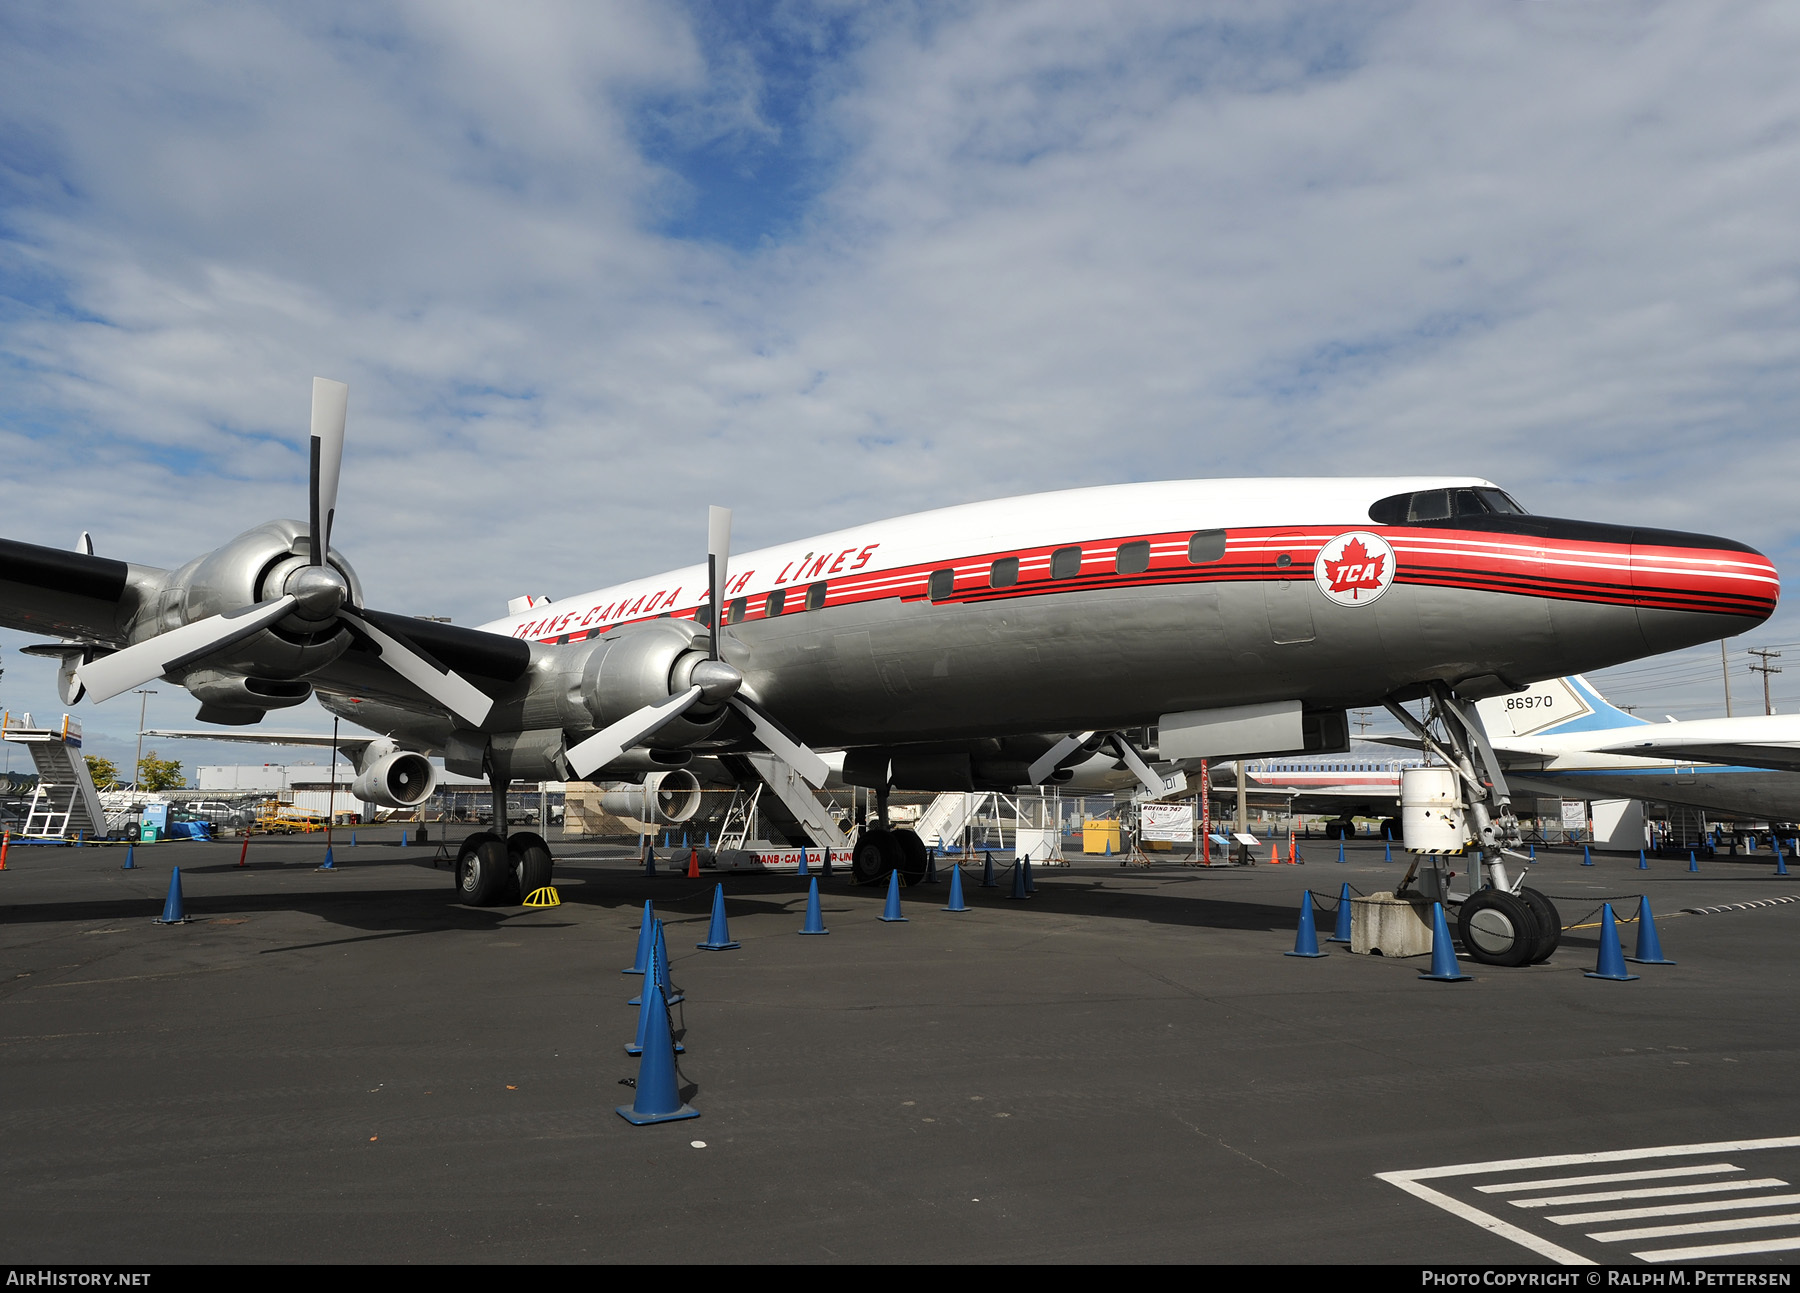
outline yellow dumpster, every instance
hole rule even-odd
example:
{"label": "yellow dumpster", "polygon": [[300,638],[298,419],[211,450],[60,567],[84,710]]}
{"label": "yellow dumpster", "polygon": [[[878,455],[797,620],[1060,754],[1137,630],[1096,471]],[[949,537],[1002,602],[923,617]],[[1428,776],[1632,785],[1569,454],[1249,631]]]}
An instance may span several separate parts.
{"label": "yellow dumpster", "polygon": [[1083,852],[1089,854],[1104,854],[1109,851],[1114,854],[1120,853],[1120,823],[1114,819],[1088,819],[1083,822]]}

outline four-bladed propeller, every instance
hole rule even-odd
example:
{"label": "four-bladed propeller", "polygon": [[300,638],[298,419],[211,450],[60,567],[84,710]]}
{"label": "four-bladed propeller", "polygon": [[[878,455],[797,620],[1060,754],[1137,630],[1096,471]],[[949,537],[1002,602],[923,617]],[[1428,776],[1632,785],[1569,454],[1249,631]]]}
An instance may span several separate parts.
{"label": "four-bladed propeller", "polygon": [[565,757],[576,776],[585,779],[697,704],[728,704],[747,721],[759,743],[785,761],[813,786],[822,787],[830,771],[826,762],[740,693],[744,675],[721,656],[730,542],[731,511],[716,506],[709,509],[708,538],[708,614],[711,638],[708,659],[693,666],[688,687],[666,700],[644,706],[566,750]]}
{"label": "four-bladed propeller", "polygon": [[279,596],[190,623],[81,665],[76,677],[99,702],[159,677],[180,672],[293,614],[313,623],[341,622],[374,646],[383,663],[471,726],[479,726],[487,717],[493,701],[467,681],[420,653],[408,643],[375,627],[351,605],[349,582],[328,563],[330,533],[334,517],[345,437],[348,387],[343,383],[314,377],[311,421],[309,562],[287,577]]}

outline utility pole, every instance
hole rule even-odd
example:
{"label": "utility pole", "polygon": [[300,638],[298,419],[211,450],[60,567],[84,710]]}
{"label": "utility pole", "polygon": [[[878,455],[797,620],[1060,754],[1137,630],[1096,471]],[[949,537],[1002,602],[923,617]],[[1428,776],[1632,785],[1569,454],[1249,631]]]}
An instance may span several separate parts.
{"label": "utility pole", "polygon": [[1765,695],[1765,714],[1769,715],[1773,713],[1770,693],[1770,674],[1782,672],[1782,668],[1769,666],[1767,661],[1771,658],[1780,658],[1782,652],[1763,649],[1750,649],[1748,653],[1760,657],[1764,663],[1748,667],[1754,672],[1763,674],[1763,687]]}
{"label": "utility pole", "polygon": [[1729,678],[1729,673],[1725,639],[1721,639],[1721,652],[1722,674],[1724,682],[1725,712],[1726,717],[1733,717]]}
{"label": "utility pole", "polygon": [[133,777],[131,785],[134,793],[140,790],[142,746],[148,694],[158,694],[156,690],[138,689],[136,694],[140,694],[140,721],[138,730],[136,752],[132,769]]}

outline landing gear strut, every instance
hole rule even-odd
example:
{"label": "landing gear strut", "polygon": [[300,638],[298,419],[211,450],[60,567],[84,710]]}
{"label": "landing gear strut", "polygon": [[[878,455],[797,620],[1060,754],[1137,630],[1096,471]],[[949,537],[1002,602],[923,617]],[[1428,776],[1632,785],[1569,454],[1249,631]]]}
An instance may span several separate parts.
{"label": "landing gear strut", "polygon": [[[1431,706],[1423,723],[1390,699],[1385,707],[1456,774],[1461,800],[1474,851],[1470,893],[1460,901],[1456,925],[1466,953],[1477,962],[1501,966],[1520,966],[1546,960],[1560,943],[1560,917],[1550,899],[1523,884],[1524,873],[1510,876],[1505,862],[1508,855],[1524,863],[1518,824],[1511,810],[1509,789],[1474,706],[1455,698],[1442,682],[1428,684]],[[1405,889],[1425,861],[1429,872],[1420,878],[1424,897],[1457,904],[1458,900],[1449,893],[1439,857],[1417,854],[1399,889]],[[1441,743],[1431,735],[1434,724],[1443,736]]]}

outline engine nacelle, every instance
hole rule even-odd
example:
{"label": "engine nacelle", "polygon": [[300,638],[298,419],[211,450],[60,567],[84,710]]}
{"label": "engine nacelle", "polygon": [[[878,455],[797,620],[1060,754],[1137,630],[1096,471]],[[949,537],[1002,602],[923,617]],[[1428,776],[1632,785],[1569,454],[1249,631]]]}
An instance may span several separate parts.
{"label": "engine nacelle", "polygon": [[677,825],[689,820],[698,812],[701,802],[699,783],[691,772],[677,771],[647,774],[641,785],[624,782],[602,782],[601,807],[607,812],[631,822],[651,826]]}
{"label": "engine nacelle", "polygon": [[436,769],[424,755],[408,751],[379,754],[379,746],[388,744],[384,742],[373,746],[364,757],[364,765],[350,788],[357,799],[393,808],[414,808],[429,797],[436,788]]}
{"label": "engine nacelle", "polygon": [[[213,615],[234,611],[284,594],[288,579],[309,564],[310,535],[307,527],[296,521],[277,519],[251,530],[171,573],[151,602],[142,609],[130,635],[134,641],[149,636],[148,629],[165,632]],[[298,680],[336,660],[351,644],[351,633],[336,621],[309,621],[295,614],[205,659],[207,674],[242,674],[264,679]],[[349,584],[351,601],[361,604],[361,585],[352,568],[333,550],[328,559]],[[221,700],[201,697],[203,703],[224,704]]]}

